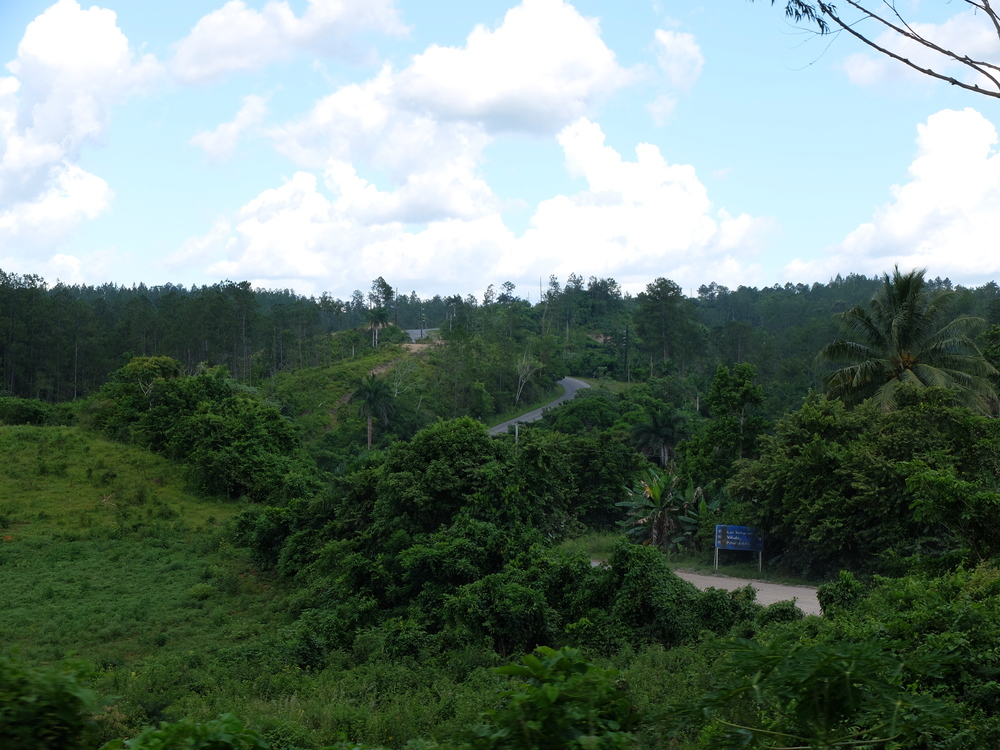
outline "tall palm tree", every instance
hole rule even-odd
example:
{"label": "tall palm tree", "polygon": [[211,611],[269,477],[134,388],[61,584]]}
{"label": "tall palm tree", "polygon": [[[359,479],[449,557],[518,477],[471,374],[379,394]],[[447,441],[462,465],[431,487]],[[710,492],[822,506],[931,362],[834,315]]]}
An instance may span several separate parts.
{"label": "tall palm tree", "polygon": [[359,386],[352,395],[351,400],[359,403],[359,415],[366,417],[367,421],[367,444],[369,451],[372,447],[373,427],[373,419],[376,417],[386,422],[394,412],[392,389],[386,381],[378,379],[373,372],[361,381]]}
{"label": "tall palm tree", "polygon": [[372,338],[372,344],[373,348],[377,348],[379,331],[382,327],[388,324],[389,316],[389,312],[387,308],[383,307],[373,307],[366,311],[365,315]]}
{"label": "tall palm tree", "polygon": [[666,468],[672,459],[672,453],[676,445],[685,435],[686,418],[682,414],[669,407],[659,410],[647,409],[648,421],[635,424],[630,430],[630,434],[638,450],[647,455],[658,455],[661,467]]}
{"label": "tall palm tree", "polygon": [[985,324],[981,318],[962,316],[950,320],[948,312],[954,297],[954,292],[931,293],[924,278],[924,268],[903,274],[896,267],[892,276],[884,273],[881,286],[867,307],[857,306],[837,316],[849,333],[860,341],[837,340],[826,347],[817,356],[818,361],[846,365],[827,375],[828,398],[840,398],[851,405],[872,397],[886,412],[895,409],[897,388],[907,385],[920,388],[938,386],[952,389],[965,404],[983,413],[989,413],[995,406],[998,397],[989,378],[998,373],[985,359],[973,340],[973,336]]}

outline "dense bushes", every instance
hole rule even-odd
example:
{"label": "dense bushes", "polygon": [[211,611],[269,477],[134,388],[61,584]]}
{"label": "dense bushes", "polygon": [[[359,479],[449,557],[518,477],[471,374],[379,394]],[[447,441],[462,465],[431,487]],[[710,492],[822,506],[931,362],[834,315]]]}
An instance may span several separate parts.
{"label": "dense bushes", "polygon": [[69,404],[53,404],[37,399],[30,399],[6,396],[0,398],[0,424],[15,425],[63,425],[71,423],[73,419],[72,408]]}
{"label": "dense bushes", "polygon": [[0,746],[20,750],[82,750],[93,747],[92,742],[96,734],[96,726],[92,717],[99,708],[97,694],[83,684],[91,672],[83,662],[70,663],[50,668],[34,668],[6,656],[0,656]]}
{"label": "dense bushes", "polygon": [[797,411],[778,421],[775,436],[763,438],[760,459],[744,464],[728,487],[731,493],[747,501],[751,524],[766,533],[770,551],[784,555],[784,567],[817,575],[847,568],[866,571],[883,570],[892,556],[939,555],[965,548],[981,558],[1000,551],[1000,539],[991,531],[995,528],[997,477],[1000,473],[1000,423],[952,404],[949,392],[939,389],[899,394],[900,409],[886,413],[868,403],[848,412],[841,402],[812,397]]}
{"label": "dense bushes", "polygon": [[297,429],[279,410],[254,391],[228,378],[225,368],[212,368],[192,377],[181,376],[180,363],[167,357],[140,357],[115,372],[93,400],[85,417],[95,428],[116,439],[141,445],[184,463],[192,482],[201,492],[229,498],[276,503],[314,494],[320,486],[316,467],[302,452]]}
{"label": "dense bushes", "polygon": [[537,748],[572,748],[576,750],[610,750],[632,746],[636,740],[633,732],[646,718],[637,712],[625,692],[617,686],[617,670],[599,668],[583,659],[579,651],[565,648],[558,651],[544,647],[537,649],[537,655],[525,655],[520,662],[497,669],[498,673],[520,678],[522,682],[514,689],[501,694],[507,705],[486,714],[487,723],[474,727],[465,737],[469,750],[533,750]]}
{"label": "dense bushes", "polygon": [[583,454],[600,455],[603,443],[598,439],[528,431],[516,447],[511,439],[489,439],[483,426],[468,418],[438,424],[420,433],[411,441],[371,455],[353,471],[334,480],[329,496],[280,508],[261,508],[243,513],[237,524],[237,536],[262,564],[277,570],[294,588],[298,619],[287,635],[298,665],[321,668],[333,652],[378,638],[391,645],[404,632],[423,649],[442,639],[455,647],[487,647],[505,657],[538,647],[583,646],[601,654],[639,643],[659,643],[670,646],[692,642],[701,631],[754,633],[762,609],[751,596],[699,591],[673,574],[659,550],[621,543],[604,566],[594,567],[585,556],[564,553],[552,548],[562,528],[596,512],[606,512],[623,488],[621,483],[600,502],[595,493],[576,505],[568,500],[581,495],[577,488],[598,472],[606,472],[603,486],[611,485],[629,463],[610,460],[601,468],[583,469]]}

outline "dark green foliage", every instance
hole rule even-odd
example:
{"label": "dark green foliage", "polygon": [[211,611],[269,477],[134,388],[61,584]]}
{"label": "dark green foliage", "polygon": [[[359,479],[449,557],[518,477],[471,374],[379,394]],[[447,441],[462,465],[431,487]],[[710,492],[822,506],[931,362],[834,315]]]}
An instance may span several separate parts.
{"label": "dark green foliage", "polygon": [[[831,607],[828,616],[789,626],[789,635],[806,643],[822,643],[832,651],[846,644],[863,644],[887,654],[894,654],[901,667],[893,684],[910,693],[950,703],[955,720],[953,729],[945,734],[941,747],[972,750],[996,746],[1000,739],[1000,694],[996,679],[1000,671],[1000,657],[996,645],[996,633],[1000,631],[1000,571],[982,565],[973,570],[960,569],[943,575],[916,574],[893,579],[876,577],[866,597],[856,597],[850,611]],[[914,714],[913,723],[935,716],[931,713]]]}
{"label": "dark green foliage", "polygon": [[756,382],[756,371],[752,364],[738,364],[733,369],[720,365],[711,383],[706,401],[712,416],[691,439],[680,443],[679,450],[682,456],[681,469],[683,474],[697,484],[711,490],[721,487],[735,471],[735,461],[756,457],[759,437],[770,424],[758,414],[758,408],[763,402],[763,390]]}
{"label": "dark green foliage", "polygon": [[824,615],[831,616],[854,608],[864,597],[866,593],[866,587],[862,584],[848,571],[840,571],[838,580],[820,586],[817,591],[817,596]]}
{"label": "dark green foliage", "polygon": [[666,563],[664,556],[657,550],[623,542],[618,544],[608,562],[608,571],[599,584],[601,594],[599,598],[609,602],[609,611],[613,619],[634,638],[656,641],[669,646],[682,643],[693,637],[701,625],[696,617],[697,601],[701,595],[693,585],[677,577]]}
{"label": "dark green foliage", "polygon": [[225,368],[214,368],[192,377],[180,376],[180,363],[165,357],[135,358],[114,374],[112,381],[103,386],[90,415],[93,425],[115,439],[138,443],[187,464],[193,484],[207,494],[231,498],[244,497],[255,502],[279,502],[312,494],[319,488],[315,468],[301,453],[298,430],[275,406],[229,378]]}
{"label": "dark green foliage", "polygon": [[[635,477],[649,463],[609,433],[595,430],[582,435],[567,435],[531,428],[523,432],[511,461],[507,492],[521,499],[532,511],[524,517],[549,536],[558,539],[579,530],[581,522],[593,527],[611,527],[620,515],[615,509],[616,502],[625,497],[625,487],[632,485]],[[511,441],[509,436],[505,439],[509,450]]]}
{"label": "dark green foliage", "polygon": [[952,291],[933,292],[924,278],[925,270],[915,270],[904,274],[897,267],[891,277],[884,273],[881,287],[867,307],[858,306],[838,315],[843,325],[858,341],[839,340],[825,347],[818,356],[821,361],[847,365],[827,375],[828,395],[853,405],[871,397],[885,411],[897,408],[897,391],[902,388],[948,387],[963,404],[985,415],[995,411],[997,394],[991,381],[999,372],[986,360],[974,342],[974,337],[986,322],[981,319],[962,315],[952,320],[950,312],[956,293]]}
{"label": "dark green foliage", "polygon": [[[740,625],[742,631],[753,630],[754,621],[763,615],[765,609],[756,602],[756,591],[751,585],[729,591],[722,589],[710,588],[702,592],[697,602],[698,607],[697,619],[700,626],[718,633],[729,633],[734,626]],[[776,611],[771,613],[767,620],[780,619],[787,615]]]}
{"label": "dark green foliage", "polygon": [[77,750],[91,747],[96,731],[93,715],[101,706],[95,692],[83,684],[91,673],[91,668],[82,662],[68,662],[56,667],[36,668],[6,656],[0,656],[0,747],[22,750]]}
{"label": "dark green foliage", "polygon": [[641,727],[643,717],[635,711],[628,697],[616,684],[617,672],[612,669],[602,669],[584,660],[579,650],[564,648],[558,651],[543,646],[535,651],[539,656],[525,655],[521,662],[496,669],[496,673],[519,678],[523,681],[517,688],[501,693],[501,698],[506,699],[506,707],[485,714],[486,723],[476,727],[466,735],[467,747],[482,750],[499,749],[532,750],[539,748],[576,748],[580,750],[602,750],[631,747],[635,741],[634,731]]}
{"label": "dark green foliage", "polygon": [[269,748],[270,746],[258,733],[245,729],[242,723],[232,714],[223,714],[216,720],[203,723],[186,720],[171,724],[166,722],[161,723],[159,727],[147,729],[133,739],[112,741],[104,745],[100,750],[252,750],[252,748]]}
{"label": "dark green foliage", "polygon": [[391,388],[387,382],[378,378],[373,374],[369,374],[359,385],[351,397],[358,405],[359,415],[365,418],[367,422],[368,438],[367,448],[372,449],[372,439],[373,419],[378,418],[382,423],[387,422],[395,410]]}
{"label": "dark green foliage", "polygon": [[[1000,466],[1000,423],[949,403],[949,393],[942,388],[900,393],[900,409],[886,414],[871,405],[849,412],[839,403],[812,397],[801,409],[778,422],[775,435],[763,439],[760,458],[742,467],[729,486],[731,494],[748,502],[749,523],[765,533],[770,554],[782,553],[787,568],[820,572],[842,569],[873,570],[890,550],[900,556],[944,554],[964,543],[978,556],[995,544],[988,522],[993,502],[989,493]],[[956,482],[948,479],[950,471],[986,494],[962,498],[959,507],[952,504]],[[980,528],[968,525],[973,518]]]}
{"label": "dark green foliage", "polygon": [[629,499],[616,504],[626,510],[627,517],[618,523],[632,540],[649,545],[664,552],[684,549],[695,542],[699,516],[708,511],[701,488],[695,488],[688,483],[686,487],[680,475],[669,466],[662,473],[650,468],[634,488],[628,491]]}
{"label": "dark green foliage", "polygon": [[472,501],[488,516],[501,506],[504,499],[498,496],[502,484],[493,480],[504,470],[498,461],[500,445],[492,442],[483,426],[470,418],[441,422],[419,433],[408,444],[400,444],[387,454],[376,488],[378,498],[373,509],[373,523],[377,534],[390,534],[398,528],[411,532],[431,532],[448,523],[458,510]]}
{"label": "dark green foliage", "polygon": [[[904,469],[908,474],[905,485],[914,498],[911,507],[915,521],[928,522],[949,531],[962,541],[972,557],[977,560],[985,560],[1000,554],[1000,527],[996,524],[1000,514],[1000,485],[996,473],[980,472],[967,479],[947,454],[931,454],[922,459],[904,464]],[[994,438],[988,441],[981,441],[976,447],[978,454],[995,465],[1000,463],[1000,443]]]}
{"label": "dark green foliage", "polygon": [[72,423],[73,417],[68,407],[62,405],[54,405],[38,399],[27,399],[15,397],[0,397],[0,424],[15,425],[19,424],[42,425],[62,425]]}
{"label": "dark green foliage", "polygon": [[619,417],[616,399],[608,392],[595,389],[587,389],[577,394],[574,399],[547,413],[544,424],[557,432],[572,434],[580,434],[597,429],[607,429],[613,426]]}
{"label": "dark green foliage", "polygon": [[633,425],[630,435],[638,450],[648,456],[658,458],[661,467],[666,468],[674,456],[674,450],[678,442],[687,435],[686,426],[687,421],[683,414],[670,407],[658,409],[647,408],[647,420]]}
{"label": "dark green foliage", "polygon": [[670,360],[698,351],[702,331],[696,322],[693,304],[685,298],[681,289],[676,283],[668,279],[659,278],[647,285],[646,290],[638,295],[638,306],[635,316],[637,332],[645,343],[644,350],[649,359],[649,366],[652,375],[654,360],[665,366]]}
{"label": "dark green foliage", "polygon": [[747,709],[739,722],[717,717],[712,747],[723,748],[768,747],[804,747],[826,750],[864,745],[910,747],[914,742],[946,738],[954,724],[955,710],[945,702],[913,691],[904,682],[904,672],[934,678],[948,659],[935,653],[905,661],[877,644],[863,643],[809,644],[785,638],[763,644],[741,639],[725,647],[731,653],[729,666],[738,676],[699,701],[674,713],[672,720],[691,721],[725,710],[738,701],[754,701],[757,715]]}
{"label": "dark green foliage", "polygon": [[533,582],[517,570],[488,575],[472,583],[461,587],[448,600],[446,606],[447,615],[454,624],[469,633],[478,641],[486,640],[496,652],[503,656],[524,652],[539,645],[552,642],[557,618],[555,611],[548,605],[542,592],[529,584]]}

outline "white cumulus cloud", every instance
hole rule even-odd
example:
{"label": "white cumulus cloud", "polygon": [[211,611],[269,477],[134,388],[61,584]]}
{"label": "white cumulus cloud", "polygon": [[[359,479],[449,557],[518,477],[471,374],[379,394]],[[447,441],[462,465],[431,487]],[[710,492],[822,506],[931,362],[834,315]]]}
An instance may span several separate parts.
{"label": "white cumulus cloud", "polygon": [[201,18],[187,36],[177,43],[170,70],[182,81],[188,83],[204,83],[236,71],[258,69],[275,62],[289,59],[303,51],[322,56],[341,57],[351,55],[351,38],[360,31],[372,30],[398,35],[407,32],[391,0],[309,0],[308,8],[298,17],[287,2],[271,0],[259,11],[249,7],[241,0],[230,0],[225,5]]}
{"label": "white cumulus cloud", "polygon": [[603,43],[597,21],[583,17],[573,6],[561,0],[525,0],[518,6],[508,11],[501,25],[493,30],[478,25],[468,37],[464,48],[432,46],[413,58],[411,65],[397,76],[396,95],[407,107],[432,113],[435,117],[483,122],[490,131],[515,130],[549,134],[591,111],[599,102],[636,76],[619,65],[613,52]]}
{"label": "white cumulus cloud", "polygon": [[504,264],[514,276],[540,264],[555,268],[560,276],[583,267],[594,273],[617,276],[623,282],[664,275],[669,268],[671,277],[683,282],[700,278],[709,270],[752,262],[760,237],[772,229],[770,221],[743,215],[735,217],[723,210],[715,210],[693,166],[670,164],[655,145],[643,143],[636,146],[636,161],[625,161],[618,152],[605,144],[605,137],[598,124],[582,119],[559,133],[569,172],[586,178],[589,189],[572,196],[558,196],[540,203],[519,252],[508,257]]}
{"label": "white cumulus cloud", "polygon": [[932,276],[955,276],[986,281],[1000,274],[1000,256],[997,239],[1000,235],[1000,158],[995,149],[998,139],[995,126],[973,108],[960,111],[944,110],[929,117],[927,123],[918,126],[917,154],[910,166],[908,182],[891,188],[892,199],[875,211],[872,219],[851,232],[840,245],[832,248],[826,260],[808,263],[797,261],[789,267],[796,275],[817,278],[847,270],[872,274],[881,273],[897,264],[902,268],[927,267]]}
{"label": "white cumulus cloud", "polygon": [[243,135],[260,124],[267,112],[266,98],[255,95],[249,95],[243,99],[243,105],[232,121],[221,123],[214,131],[201,131],[190,139],[190,143],[204,150],[212,161],[223,161],[231,158]]}
{"label": "white cumulus cloud", "polygon": [[[328,164],[364,165],[388,177],[390,191],[379,191],[371,184],[354,196],[371,222],[422,222],[480,217],[495,209],[496,198],[478,173],[485,147],[506,130],[551,136],[592,109],[617,88],[633,80],[634,74],[620,66],[601,38],[599,26],[562,0],[526,0],[509,11],[495,30],[477,25],[462,47],[430,47],[399,72],[387,64],[370,80],[344,86],[322,99],[302,118],[268,130],[278,150],[303,168],[316,172],[328,169]],[[341,186],[329,186],[336,192],[355,184],[356,174]],[[337,166],[333,178],[347,173]]]}
{"label": "white cumulus cloud", "polygon": [[[582,118],[559,133],[568,171],[587,179],[588,189],[572,196],[559,195],[540,202],[523,237],[516,237],[505,224],[488,187],[462,170],[430,175],[444,184],[406,183],[391,191],[381,190],[357,174],[350,163],[332,160],[326,165],[324,186],[313,174],[301,171],[279,188],[268,190],[242,207],[231,228],[222,221],[204,238],[192,238],[184,247],[197,248],[207,257],[225,257],[206,269],[211,275],[247,278],[265,285],[287,284],[302,290],[331,290],[346,295],[351,279],[383,275],[411,288],[435,291],[452,286],[466,289],[510,279],[523,285],[553,273],[565,276],[575,271],[614,276],[626,284],[643,284],[656,275],[669,275],[682,283],[700,284],[707,274],[726,283],[750,280],[756,269],[754,258],[760,237],[772,229],[770,221],[745,215],[734,216],[714,207],[692,166],[669,164],[655,145],[639,144],[634,162],[626,160],[606,143],[599,125]],[[428,196],[434,210],[420,215],[421,196]],[[459,200],[448,213],[440,214],[442,202]]]}
{"label": "white cumulus cloud", "polygon": [[84,11],[75,0],[59,0],[29,24],[18,48],[17,57],[5,66],[15,77],[0,79],[0,205],[6,206],[0,217],[0,230],[10,242],[32,247],[41,242],[58,242],[74,229],[81,219],[96,217],[108,207],[112,192],[104,180],[79,168],[80,149],[87,143],[100,143],[108,128],[112,106],[131,95],[146,90],[161,75],[161,68],[153,56],[136,56],[118,27],[115,12],[94,6]]}
{"label": "white cumulus cloud", "polygon": [[40,194],[29,200],[15,202],[10,207],[0,211],[0,238],[10,245],[33,249],[57,243],[73,231],[82,219],[97,217],[109,207],[112,196],[111,190],[105,181],[75,165],[61,165],[53,171],[47,184]]}

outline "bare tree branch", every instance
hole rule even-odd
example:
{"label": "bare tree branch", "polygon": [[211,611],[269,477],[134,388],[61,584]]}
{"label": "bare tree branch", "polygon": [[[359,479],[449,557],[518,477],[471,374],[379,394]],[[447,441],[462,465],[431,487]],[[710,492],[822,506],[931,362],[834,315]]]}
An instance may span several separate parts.
{"label": "bare tree branch", "polygon": [[[1000,64],[974,58],[968,53],[944,47],[928,38],[900,13],[893,0],[844,0],[846,5],[861,14],[856,20],[849,20],[841,16],[834,4],[820,0],[785,0],[785,15],[793,21],[811,23],[820,34],[842,31],[851,35],[872,49],[913,69],[924,75],[938,79],[972,92],[1000,99]],[[868,34],[858,28],[863,21],[871,21],[900,39],[915,43],[943,58],[942,64],[958,64],[986,79],[987,83],[964,81],[943,71],[941,65],[926,67],[880,43],[876,34]],[[994,34],[1000,43],[1000,14],[992,7],[992,0],[959,0],[987,17],[992,25]],[[773,6],[778,0],[771,0]]]}

